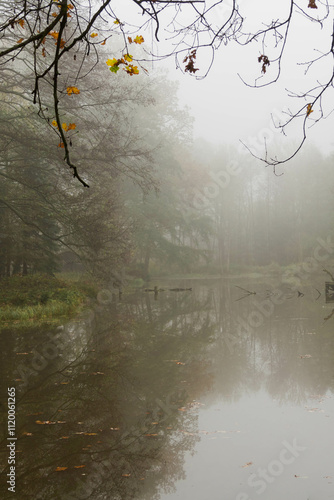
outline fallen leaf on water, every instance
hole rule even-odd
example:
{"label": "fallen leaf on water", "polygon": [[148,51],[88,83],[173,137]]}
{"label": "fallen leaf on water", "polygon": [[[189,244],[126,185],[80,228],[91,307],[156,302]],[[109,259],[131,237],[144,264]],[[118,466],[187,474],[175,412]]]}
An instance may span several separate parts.
{"label": "fallen leaf on water", "polygon": [[45,425],[56,424],[56,422],[54,421],[44,421],[36,420],[35,422],[36,424]]}
{"label": "fallen leaf on water", "polygon": [[73,467],[77,469],[86,467],[86,465],[80,465],[79,466],[75,466]]}
{"label": "fallen leaf on water", "polygon": [[59,471],[63,471],[69,468],[67,467],[58,467],[54,470]]}
{"label": "fallen leaf on water", "polygon": [[122,474],[122,477],[129,477],[132,475],[130,474]]}
{"label": "fallen leaf on water", "polygon": [[249,466],[254,464],[252,463],[254,462],[247,462],[246,464],[242,466],[244,468]]}
{"label": "fallen leaf on water", "polygon": [[28,432],[23,432],[23,435],[30,436],[34,435],[33,434]]}
{"label": "fallen leaf on water", "polygon": [[312,356],[308,354],[304,355],[300,355],[300,358],[311,358]]}

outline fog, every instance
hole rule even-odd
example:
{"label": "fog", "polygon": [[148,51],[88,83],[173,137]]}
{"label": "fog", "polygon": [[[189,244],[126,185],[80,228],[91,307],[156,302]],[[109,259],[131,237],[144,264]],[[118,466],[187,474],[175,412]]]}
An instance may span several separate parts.
{"label": "fog", "polygon": [[334,221],[333,6],[319,0],[270,2],[266,1],[109,1],[13,2],[0,3],[0,312],[1,406],[6,423],[2,437],[3,475],[0,497],[35,500],[184,500],[333,499],[333,417]]}

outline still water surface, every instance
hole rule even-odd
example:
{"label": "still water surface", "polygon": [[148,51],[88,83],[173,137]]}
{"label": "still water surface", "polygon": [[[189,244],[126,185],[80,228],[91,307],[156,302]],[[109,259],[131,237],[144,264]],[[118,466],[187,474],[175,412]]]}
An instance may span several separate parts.
{"label": "still water surface", "polygon": [[[234,280],[203,280],[159,282],[167,290],[157,295],[138,291],[91,310],[60,328],[51,328],[20,333],[3,329],[0,335],[2,367],[1,393],[6,401],[7,387],[15,386],[17,394],[16,494],[8,492],[2,471],[1,498],[35,499],[154,500],[283,500],[334,500],[334,331],[333,305],[325,302],[322,279],[303,287],[300,293],[272,279],[248,279]],[[7,463],[6,430],[2,436],[1,457],[3,465]],[[190,286],[193,291],[175,292],[167,289]],[[238,286],[257,293],[250,296]],[[6,403],[1,410],[6,420]]]}

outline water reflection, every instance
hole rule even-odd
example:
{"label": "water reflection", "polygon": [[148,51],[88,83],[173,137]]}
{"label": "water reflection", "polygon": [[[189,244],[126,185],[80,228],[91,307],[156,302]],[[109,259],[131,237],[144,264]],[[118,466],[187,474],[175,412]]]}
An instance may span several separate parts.
{"label": "water reflection", "polygon": [[[192,284],[192,293],[164,292],[157,297],[141,292],[123,296],[121,300],[87,313],[62,329],[27,331],[20,334],[3,330],[0,342],[3,374],[1,394],[6,394],[7,386],[17,386],[17,487],[20,499],[137,499],[158,500],[164,495],[171,496],[178,482],[185,479],[185,462],[194,451],[204,433],[209,431],[199,427],[199,415],[218,404],[268,397],[280,402],[301,405],[316,395],[323,395],[333,390],[333,369],[334,345],[329,306],[314,298],[311,289],[305,289],[303,297],[284,290],[282,301],[270,308],[265,305],[270,291],[275,291],[275,283],[252,283],[251,288],[257,293],[243,300],[237,300],[240,294],[233,283],[213,282]],[[1,448],[3,457],[6,461],[5,434]],[[11,494],[4,488],[0,497],[9,499]]]}

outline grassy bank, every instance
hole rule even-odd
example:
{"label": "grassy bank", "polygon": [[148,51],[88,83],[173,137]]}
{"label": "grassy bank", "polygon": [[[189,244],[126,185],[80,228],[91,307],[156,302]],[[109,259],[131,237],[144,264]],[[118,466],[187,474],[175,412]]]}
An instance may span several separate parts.
{"label": "grassy bank", "polygon": [[56,277],[45,275],[30,275],[26,276],[16,276],[0,279],[0,322],[7,327],[11,324],[23,324],[47,322],[57,322],[64,318],[76,313],[80,310],[88,297],[96,297],[96,288],[91,282],[80,280],[72,276]]}

